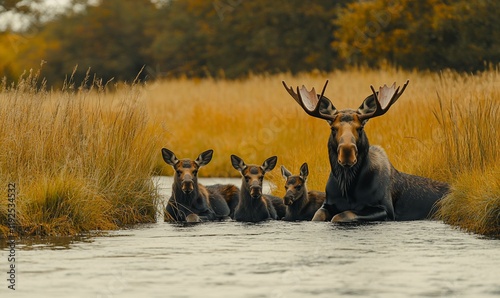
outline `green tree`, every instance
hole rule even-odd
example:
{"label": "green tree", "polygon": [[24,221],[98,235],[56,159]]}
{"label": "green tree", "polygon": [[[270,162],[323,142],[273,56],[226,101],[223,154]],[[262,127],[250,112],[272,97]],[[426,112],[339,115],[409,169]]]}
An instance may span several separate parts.
{"label": "green tree", "polygon": [[199,0],[174,1],[168,3],[164,8],[165,20],[161,26],[162,30],[153,43],[151,52],[155,62],[169,74],[186,73],[197,76],[222,74],[227,77],[232,78],[251,73],[289,71],[296,72],[314,69],[330,70],[338,65],[336,52],[330,45],[334,28],[332,20],[335,16],[337,8],[344,2],[320,1],[272,1],[256,0],[252,1],[230,0],[203,1]]}
{"label": "green tree", "polygon": [[480,70],[487,66],[486,62],[495,63],[500,63],[500,21],[498,20],[500,9],[500,2],[493,0],[478,0],[476,1],[460,1],[454,2],[448,7],[446,11],[436,18],[433,23],[436,38],[434,43],[430,48],[434,54],[433,58],[436,64],[439,68],[448,67],[455,69],[469,71]]}
{"label": "green tree", "polygon": [[95,6],[88,6],[86,10],[80,13],[73,13],[49,22],[40,31],[39,36],[48,43],[53,43],[51,47],[47,48],[40,58],[46,61],[43,73],[50,83],[60,83],[64,78],[64,74],[70,74],[77,64],[76,80],[81,80],[89,68],[100,77],[106,80],[114,79],[119,80],[133,80],[138,74],[143,66],[152,62],[147,55],[147,50],[155,33],[154,18],[158,10],[149,0],[106,0]]}
{"label": "green tree", "polygon": [[337,48],[342,59],[351,64],[365,64],[373,67],[384,61],[407,68],[438,69],[449,67],[460,70],[474,70],[481,69],[486,61],[498,63],[500,59],[498,12],[500,8],[500,3],[494,0],[456,1],[424,0],[420,1],[404,0],[400,1],[384,0],[374,0],[368,1],[351,3],[346,9],[342,10],[337,22],[339,29],[334,32],[336,39],[332,44],[333,48]]}

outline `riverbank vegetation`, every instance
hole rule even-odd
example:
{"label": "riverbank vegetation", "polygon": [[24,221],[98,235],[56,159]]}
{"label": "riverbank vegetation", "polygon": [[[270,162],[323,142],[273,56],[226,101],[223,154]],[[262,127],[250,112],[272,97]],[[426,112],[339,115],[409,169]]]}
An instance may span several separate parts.
{"label": "riverbank vegetation", "polygon": [[[452,191],[441,203],[438,218],[472,232],[495,236],[500,234],[500,184],[499,179],[500,149],[500,73],[496,68],[472,75],[446,71],[440,73],[409,71],[389,67],[377,70],[360,68],[324,73],[319,71],[300,74],[254,75],[242,80],[195,79],[179,78],[137,85],[115,87],[115,91],[108,91],[99,80],[85,84],[85,89],[68,83],[62,91],[47,91],[34,74],[24,77],[17,86],[3,84],[0,93],[0,143],[3,149],[0,159],[0,180],[4,188],[2,197],[7,198],[7,183],[16,182],[17,233],[21,235],[55,235],[72,234],[84,231],[111,229],[134,223],[154,221],[158,196],[150,177],[156,173],[171,175],[171,170],[161,158],[160,149],[167,146],[181,158],[196,158],[203,150],[214,149],[214,159],[200,171],[200,177],[240,177],[230,164],[230,154],[236,154],[250,163],[261,164],[268,156],[277,155],[279,164],[297,174],[301,163],[308,162],[310,174],[308,184],[310,190],[323,190],[330,170],[326,146],[330,131],[327,122],[308,116],[290,97],[281,84],[282,79],[289,85],[321,88],[327,78],[330,82],[325,94],[337,108],[357,108],[365,97],[371,93],[370,85],[378,86],[396,81],[400,85],[409,79],[410,83],[404,94],[385,116],[370,120],[365,128],[371,144],[382,145],[396,169],[406,172],[448,182],[452,185]],[[278,187],[272,191],[277,195],[282,195],[284,182],[278,167],[266,176]],[[1,229],[6,236],[8,211],[5,204],[0,204]]]}
{"label": "riverbank vegetation", "polygon": [[[3,202],[0,206],[0,236],[9,233],[7,218],[15,212],[16,219],[12,230],[18,235],[70,235],[82,232],[113,229],[140,222],[154,222],[156,214],[157,193],[151,179],[158,147],[158,136],[148,119],[146,110],[140,100],[141,88],[137,86],[125,86],[112,93],[106,91],[101,81],[93,80],[84,82],[86,89],[68,79],[63,91],[48,91],[36,73],[29,73],[21,78],[17,85],[8,85],[3,81],[0,91],[0,142],[2,149],[0,156],[0,174]],[[7,187],[8,183],[15,183],[15,197],[9,209],[7,204]]]}

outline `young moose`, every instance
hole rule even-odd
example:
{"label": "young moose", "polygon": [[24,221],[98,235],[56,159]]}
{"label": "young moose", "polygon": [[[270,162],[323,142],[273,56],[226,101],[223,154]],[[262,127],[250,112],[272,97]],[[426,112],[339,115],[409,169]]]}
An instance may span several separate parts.
{"label": "young moose", "polygon": [[238,199],[238,189],[233,185],[224,185],[204,186],[198,183],[197,178],[198,169],[210,162],[213,154],[213,150],[208,150],[200,154],[198,158],[194,161],[187,159],[179,160],[172,151],[162,148],[162,155],[165,162],[173,167],[175,171],[174,178],[174,182],[172,186],[172,195],[169,200],[166,209],[165,221],[175,221],[198,222],[205,220],[218,220],[227,218],[233,212],[228,205],[233,206]]}
{"label": "young moose", "polygon": [[265,160],[262,166],[254,165],[246,165],[242,159],[235,155],[231,155],[231,161],[234,168],[239,171],[242,176],[242,185],[240,189],[240,195],[239,202],[234,213],[234,218],[236,221],[253,222],[258,222],[270,219],[281,219],[285,214],[285,208],[282,199],[274,196],[266,195],[262,194],[262,187],[264,175],[276,167],[277,159],[276,155]]}
{"label": "young moose", "polygon": [[310,92],[303,86],[295,92],[283,82],[284,87],[297,103],[311,116],[326,120],[330,124],[331,134],[328,141],[328,150],[331,172],[326,187],[326,200],[322,207],[315,214],[313,220],[320,221],[329,220],[337,222],[396,220],[418,220],[432,217],[434,211],[435,203],[447,193],[449,188],[448,184],[417,176],[403,173],[396,170],[390,162],[384,150],[378,146],[370,146],[367,138],[363,129],[368,120],[385,114],[403,93],[408,83],[407,81],[401,90],[395,87],[395,83],[390,87],[385,85],[377,92],[371,87],[373,94],[367,97],[357,110],[348,109],[342,110],[337,110],[328,98],[323,96],[328,80],[321,94],[316,94],[314,87]]}
{"label": "young moose", "polygon": [[281,172],[286,181],[285,184],[286,193],[283,199],[286,206],[286,214],[283,220],[290,221],[306,220],[308,221],[312,219],[316,211],[321,207],[325,200],[325,192],[307,191],[306,182],[309,173],[307,163],[304,163],[300,168],[300,175],[294,175],[283,166],[281,166]]}

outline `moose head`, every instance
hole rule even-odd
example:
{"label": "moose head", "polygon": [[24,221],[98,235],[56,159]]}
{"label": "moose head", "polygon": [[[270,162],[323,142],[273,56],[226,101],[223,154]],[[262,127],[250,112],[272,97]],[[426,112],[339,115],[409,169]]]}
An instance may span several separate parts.
{"label": "moose head", "polygon": [[277,161],[277,157],[273,156],[265,160],[261,166],[256,165],[252,164],[247,165],[241,158],[235,155],[231,155],[231,161],[232,165],[235,169],[239,171],[242,177],[242,189],[243,189],[250,194],[251,198],[255,199],[259,199],[262,195],[262,190],[264,175],[275,168]]}
{"label": "moose head", "polygon": [[194,191],[197,186],[197,175],[199,168],[206,165],[211,161],[213,154],[213,150],[207,150],[200,154],[196,160],[186,159],[179,160],[173,152],[163,147],[162,152],[162,156],[164,160],[167,164],[171,165],[175,171],[174,180],[174,185],[179,186],[184,194],[189,194]]}
{"label": "moose head", "polygon": [[369,119],[384,115],[403,93],[409,82],[404,83],[403,88],[397,87],[395,83],[389,87],[386,85],[380,87],[378,92],[370,85],[373,94],[365,99],[357,110],[349,109],[337,110],[328,98],[324,96],[328,81],[327,79],[321,94],[317,94],[313,87],[309,92],[305,86],[295,88],[296,92],[283,81],[284,87],[291,96],[302,108],[308,115],[325,120],[329,123],[331,129],[331,133],[328,144],[330,162],[332,169],[338,165],[345,169],[353,167],[358,163],[363,154],[367,154],[369,146],[368,141],[364,133],[364,126]]}
{"label": "moose head", "polygon": [[285,167],[281,165],[281,171],[282,175],[285,179],[285,187],[286,193],[284,197],[284,205],[292,205],[297,199],[302,197],[307,194],[306,181],[309,174],[308,167],[307,163],[303,163],[300,169],[300,175],[294,175]]}

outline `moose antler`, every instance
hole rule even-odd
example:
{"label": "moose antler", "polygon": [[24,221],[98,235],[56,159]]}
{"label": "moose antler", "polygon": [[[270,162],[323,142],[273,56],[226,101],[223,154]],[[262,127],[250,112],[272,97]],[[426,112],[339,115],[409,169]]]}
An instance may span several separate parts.
{"label": "moose antler", "polygon": [[410,80],[407,80],[400,92],[400,85],[395,89],[396,83],[395,83],[390,87],[384,84],[384,86],[379,88],[379,92],[377,93],[372,85],[370,87],[374,95],[376,107],[375,111],[371,112],[372,113],[363,114],[359,116],[360,121],[366,120],[380,116],[386,113],[389,109],[398,99],[402,95],[406,88]]}
{"label": "moose antler", "polygon": [[322,119],[332,121],[335,117],[330,114],[325,114],[320,111],[320,101],[323,96],[329,81],[327,80],[323,88],[321,95],[318,97],[314,87],[310,90],[309,92],[303,84],[300,90],[297,86],[297,93],[295,93],[292,87],[288,87],[284,80],[282,83],[287,91],[292,97],[303,109],[308,115]]}

